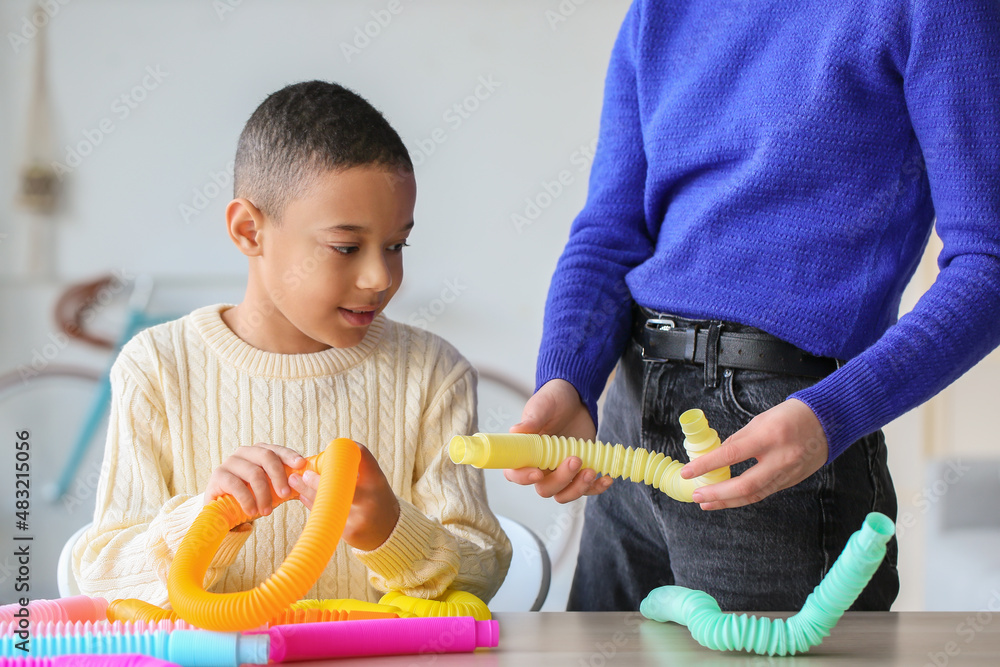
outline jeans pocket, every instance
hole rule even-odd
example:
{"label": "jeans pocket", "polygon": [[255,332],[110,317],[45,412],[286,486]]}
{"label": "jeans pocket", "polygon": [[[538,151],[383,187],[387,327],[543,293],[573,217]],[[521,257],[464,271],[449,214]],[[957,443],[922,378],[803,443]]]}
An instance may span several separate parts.
{"label": "jeans pocket", "polygon": [[816,379],[765,372],[735,369],[726,369],[723,375],[722,390],[722,399],[726,408],[738,416],[742,416],[745,422],[786,400],[788,396],[815,383]]}

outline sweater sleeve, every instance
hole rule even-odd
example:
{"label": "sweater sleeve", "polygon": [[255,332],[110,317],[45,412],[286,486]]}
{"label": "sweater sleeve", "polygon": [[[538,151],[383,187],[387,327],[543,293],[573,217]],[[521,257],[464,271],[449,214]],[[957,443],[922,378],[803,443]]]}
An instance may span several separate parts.
{"label": "sweater sleeve", "polygon": [[556,378],[567,380],[576,388],[597,425],[596,402],[627,341],[630,327],[631,297],[625,281],[628,272],[653,254],[653,243],[647,230],[644,202],[646,166],[636,80],[636,45],[640,19],[638,2],[634,3],[626,16],[613,49],[606,80],[598,144],[590,176],[587,202],[571,227],[570,235],[552,279],[545,310],[543,334],[536,371],[536,387]]}
{"label": "sweater sleeve", "polygon": [[[175,493],[171,485],[172,471],[171,434],[153,383],[155,362],[149,347],[137,339],[125,348],[111,371],[112,399],[107,440],[98,488],[93,523],[73,550],[73,569],[82,593],[107,599],[136,598],[161,606],[167,603],[166,579],[174,553],[202,507],[202,495],[198,493]],[[248,530],[229,532],[209,568],[205,586],[210,586],[235,559],[249,534]]]}
{"label": "sweater sleeve", "polygon": [[511,560],[511,545],[488,505],[482,471],[471,466],[453,464],[448,455],[447,446],[452,436],[476,432],[476,374],[466,360],[462,359],[447,374],[440,390],[432,399],[421,421],[415,461],[412,503],[401,499],[399,521],[387,541],[373,551],[353,551],[371,571],[370,582],[375,589],[400,591],[407,595],[429,599],[439,597],[447,588],[465,590],[489,602],[503,581]]}
{"label": "sweater sleeve", "polygon": [[937,218],[936,228],[943,242],[938,278],[910,312],[901,318],[878,341],[824,381],[793,395],[814,410],[827,434],[831,462],[853,442],[932,397],[973,366],[1000,343],[1000,157],[1000,5],[992,0],[912,0],[909,34],[901,35],[909,50],[902,72],[907,109],[925,161],[916,177],[927,177]]}

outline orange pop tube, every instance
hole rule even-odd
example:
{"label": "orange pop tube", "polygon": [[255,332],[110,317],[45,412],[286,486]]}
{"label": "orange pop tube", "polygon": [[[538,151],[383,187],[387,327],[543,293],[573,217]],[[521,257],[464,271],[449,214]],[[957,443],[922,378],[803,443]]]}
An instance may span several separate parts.
{"label": "orange pop tube", "polygon": [[118,622],[142,621],[150,623],[164,620],[175,621],[180,620],[174,611],[165,609],[139,599],[129,598],[127,599],[117,599],[109,603],[106,614],[109,621]]}
{"label": "orange pop tube", "polygon": [[[363,601],[346,599],[310,600],[299,600],[274,616],[265,625],[270,626],[314,622],[338,621],[379,618],[414,617],[417,615],[394,606],[377,604]],[[107,614],[108,621],[117,622],[137,622],[154,623],[164,621],[181,621],[175,612],[138,599],[119,599],[111,602],[108,607]]]}
{"label": "orange pop tube", "polygon": [[[337,438],[322,453],[309,459],[309,466],[321,475],[313,507],[303,532],[281,566],[265,581],[250,591],[217,594],[206,591],[203,583],[210,563],[230,529],[255,518],[246,514],[232,495],[223,496],[205,505],[179,546],[169,571],[167,585],[170,603],[180,618],[200,628],[218,631],[241,631],[262,626],[304,595],[318,579],[333,553],[342,534],[353,499],[360,456],[358,444],[346,438]],[[275,505],[285,500],[273,495]]]}

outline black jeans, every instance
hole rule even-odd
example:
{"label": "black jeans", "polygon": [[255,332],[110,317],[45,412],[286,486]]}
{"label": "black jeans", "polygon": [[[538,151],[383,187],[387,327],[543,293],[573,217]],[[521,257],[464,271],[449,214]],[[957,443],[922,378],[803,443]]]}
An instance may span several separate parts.
{"label": "black jeans", "polygon": [[[618,479],[605,493],[587,499],[582,541],[568,605],[570,611],[636,610],[649,591],[662,585],[677,585],[709,592],[725,611],[798,611],[870,511],[880,511],[896,521],[896,497],[888,469],[884,437],[880,431],[860,439],[835,460],[795,486],[742,508],[702,511],[697,504],[678,502],[644,484]],[[598,436],[601,441],[645,448],[687,462],[677,417],[688,408],[700,408],[722,440],[744,426],[750,419],[818,380],[756,371],[722,369],[718,387],[706,388],[703,367],[680,362],[644,361],[638,344],[632,341],[621,359],[606,402]],[[899,590],[896,538],[891,539],[886,558],[851,610],[888,610]],[[755,460],[732,467],[733,476],[744,472]]]}

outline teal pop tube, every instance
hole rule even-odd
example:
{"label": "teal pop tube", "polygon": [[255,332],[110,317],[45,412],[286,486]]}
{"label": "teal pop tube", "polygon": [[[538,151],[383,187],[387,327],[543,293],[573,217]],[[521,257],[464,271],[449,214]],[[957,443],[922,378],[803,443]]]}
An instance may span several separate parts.
{"label": "teal pop tube", "polygon": [[743,650],[760,654],[785,656],[807,651],[813,646],[820,644],[844,613],[862,592],[885,557],[887,543],[894,533],[894,523],[882,513],[869,513],[861,529],[851,536],[844,550],[827,575],[810,595],[799,613],[788,619],[772,619],[746,615],[723,614],[715,599],[706,593],[675,586],[665,586],[653,590],[640,604],[640,612],[649,619],[686,625],[695,639],[704,646],[716,650]]}
{"label": "teal pop tube", "polygon": [[152,657],[140,655],[119,654],[121,655],[99,655],[95,656],[81,655],[72,655],[47,658],[0,658],[0,667],[179,667],[176,663],[168,662]]}
{"label": "teal pop tube", "polygon": [[348,623],[326,622],[273,626],[266,631],[271,639],[270,660],[277,662],[384,655],[421,654],[471,652],[480,647],[495,647],[498,643],[498,626],[495,620],[477,621],[472,617],[419,617],[410,618],[357,620]]}
{"label": "teal pop tube", "polygon": [[[265,635],[245,635],[197,630],[176,630],[172,632],[130,633],[85,633],[76,635],[48,636],[35,636],[30,639],[28,657],[64,656],[73,654],[106,655],[136,653],[177,663],[182,667],[237,667],[245,663],[267,664],[270,639]],[[14,647],[21,640],[16,635],[0,637],[0,657],[24,656],[24,652]]]}

